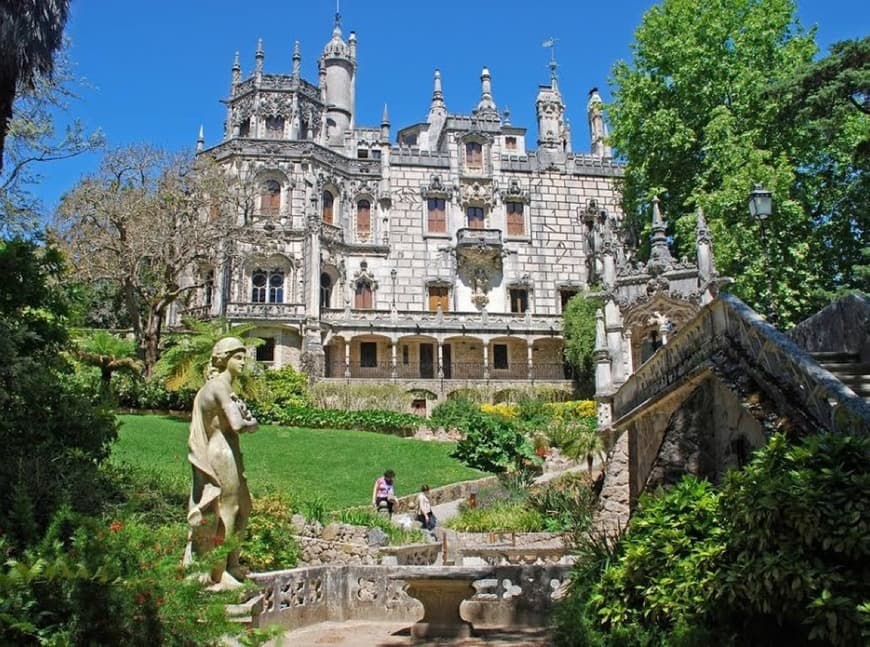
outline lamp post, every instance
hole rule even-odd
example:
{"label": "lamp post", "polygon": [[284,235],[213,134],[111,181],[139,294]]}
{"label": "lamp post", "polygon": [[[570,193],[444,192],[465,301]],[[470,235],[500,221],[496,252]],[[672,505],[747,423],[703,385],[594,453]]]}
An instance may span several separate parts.
{"label": "lamp post", "polygon": [[749,210],[752,217],[758,220],[760,225],[760,237],[764,260],[764,268],[766,280],[766,294],[764,300],[764,305],[766,317],[769,323],[774,324],[776,318],[770,264],[769,251],[766,243],[765,228],[765,220],[772,215],[772,193],[764,188],[761,184],[757,183],[749,194],[748,201]]}

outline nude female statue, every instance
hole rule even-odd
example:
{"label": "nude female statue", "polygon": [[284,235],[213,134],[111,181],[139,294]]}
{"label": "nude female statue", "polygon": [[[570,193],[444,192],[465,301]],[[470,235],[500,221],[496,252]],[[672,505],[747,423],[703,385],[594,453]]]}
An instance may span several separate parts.
{"label": "nude female statue", "polygon": [[[251,502],[239,444],[239,433],[256,431],[257,423],[233,389],[233,383],[245,367],[246,347],[240,339],[227,337],[218,341],[213,348],[211,359],[212,375],[195,397],[190,428],[188,458],[193,468],[193,480],[188,510],[189,538],[184,564],[192,563],[193,556],[202,557],[229,537],[242,538],[251,509]],[[240,587],[239,549],[235,548],[225,559],[220,559],[212,565],[209,577],[213,591]]]}

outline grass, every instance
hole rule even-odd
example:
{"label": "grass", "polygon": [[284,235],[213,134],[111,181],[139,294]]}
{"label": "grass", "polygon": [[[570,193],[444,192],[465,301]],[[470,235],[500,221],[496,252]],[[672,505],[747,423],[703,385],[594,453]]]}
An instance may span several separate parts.
{"label": "grass", "polygon": [[[284,493],[298,500],[322,500],[328,510],[370,503],[372,486],[375,478],[389,468],[396,472],[396,491],[398,496],[414,494],[423,482],[435,487],[465,480],[480,478],[484,473],[469,468],[449,456],[455,444],[427,442],[368,432],[261,426],[256,433],[242,436],[242,445],[246,471],[253,496],[267,492]],[[191,469],[187,459],[188,421],[162,416],[146,415],[120,415],[121,427],[111,458],[116,463],[127,463],[157,472],[184,492],[189,488]]]}

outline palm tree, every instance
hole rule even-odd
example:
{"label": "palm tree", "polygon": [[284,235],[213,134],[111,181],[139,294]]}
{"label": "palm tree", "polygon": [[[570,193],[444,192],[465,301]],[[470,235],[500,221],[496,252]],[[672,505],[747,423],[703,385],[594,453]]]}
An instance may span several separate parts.
{"label": "palm tree", "polygon": [[139,375],[142,370],[142,363],[135,358],[137,349],[135,341],[131,339],[123,339],[103,330],[97,330],[84,333],[75,337],[72,353],[82,363],[98,367],[101,372],[101,379],[102,393],[104,397],[111,395],[111,379],[114,371],[123,370]]}
{"label": "palm tree", "polygon": [[582,423],[575,426],[575,432],[572,437],[564,446],[563,451],[565,455],[574,460],[586,459],[588,471],[591,475],[593,465],[595,458],[604,456],[604,448],[602,440],[597,430]]}
{"label": "palm tree", "polygon": [[[170,390],[188,389],[193,390],[199,389],[207,379],[207,372],[210,365],[212,349],[218,340],[227,336],[239,337],[251,346],[260,346],[263,342],[260,338],[247,336],[256,327],[252,324],[232,325],[225,320],[202,321],[190,318],[182,321],[188,332],[175,334],[170,339],[170,344],[163,352],[155,367],[155,376],[165,381],[166,388]],[[240,378],[238,383],[240,392],[245,396],[254,396],[253,389],[252,371],[246,371]]]}
{"label": "palm tree", "polygon": [[0,170],[2,170],[4,144],[16,92],[21,88],[32,87],[37,75],[50,76],[53,70],[54,54],[62,45],[64,27],[69,13],[69,0],[0,0]]}

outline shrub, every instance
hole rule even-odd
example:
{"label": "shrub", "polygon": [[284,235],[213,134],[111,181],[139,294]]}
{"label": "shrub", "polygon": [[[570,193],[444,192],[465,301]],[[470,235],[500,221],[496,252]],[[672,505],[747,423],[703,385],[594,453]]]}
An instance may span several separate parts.
{"label": "shrub", "polygon": [[453,398],[449,398],[435,406],[432,412],[431,419],[431,424],[449,429],[463,429],[468,419],[473,416],[479,413],[479,405],[469,399],[462,397],[457,397]]}
{"label": "shrub", "polygon": [[562,532],[583,533],[590,527],[593,512],[597,504],[597,499],[588,475],[568,474],[531,492],[527,499],[527,505],[540,513],[544,519],[544,527],[551,532]]}
{"label": "shrub", "polygon": [[414,396],[399,385],[391,384],[339,384],[324,382],[320,382],[311,387],[310,394],[311,403],[316,407],[327,409],[337,409],[349,411],[360,411],[370,409],[386,410],[399,413],[408,413]]}
{"label": "shrub", "polygon": [[308,377],[303,373],[297,372],[290,364],[278,369],[265,371],[259,378],[263,385],[262,394],[257,401],[263,404],[271,404],[281,407],[287,407],[310,406],[311,400],[308,391]]}
{"label": "shrub", "polygon": [[545,518],[536,510],[527,506],[522,502],[501,502],[491,506],[470,508],[463,507],[459,515],[447,521],[445,525],[457,531],[464,532],[537,532],[546,530]]}
{"label": "shrub", "polygon": [[518,406],[509,403],[503,402],[504,403],[492,404],[483,404],[480,406],[480,410],[487,415],[497,416],[507,420],[513,420],[517,418],[518,414]]}
{"label": "shrub", "polygon": [[461,429],[465,436],[458,444],[451,455],[470,467],[496,473],[500,472],[522,470],[527,464],[533,464],[539,460],[534,453],[533,447],[529,439],[508,421],[488,416],[476,409],[465,420]]}
{"label": "shrub", "polygon": [[299,547],[294,537],[295,531],[290,521],[292,505],[288,498],[277,495],[258,496],[254,501],[252,513],[248,523],[245,539],[242,544],[240,559],[241,563],[254,571],[264,571],[291,568],[297,565],[300,553]]}
{"label": "shrub", "polygon": [[574,400],[565,402],[554,402],[549,404],[548,408],[553,416],[563,420],[574,418],[595,418],[597,415],[597,403],[593,400]]}
{"label": "shrub", "polygon": [[197,390],[182,388],[175,390],[167,389],[162,379],[155,377],[147,379],[125,374],[120,374],[113,377],[113,388],[119,406],[137,410],[188,411],[192,410],[193,400]]}
{"label": "shrub", "polygon": [[280,407],[276,405],[266,407],[254,405],[250,409],[261,424],[272,424],[319,429],[340,429],[361,430],[405,436],[412,435],[422,422],[420,416],[381,410],[346,411],[331,409],[320,409],[309,407]]}
{"label": "shrub", "polygon": [[369,528],[376,527],[380,529],[388,536],[390,545],[399,545],[424,542],[424,536],[421,530],[417,528],[405,529],[396,525],[388,518],[369,507],[355,507],[345,509],[334,513],[333,518],[340,523]]}

